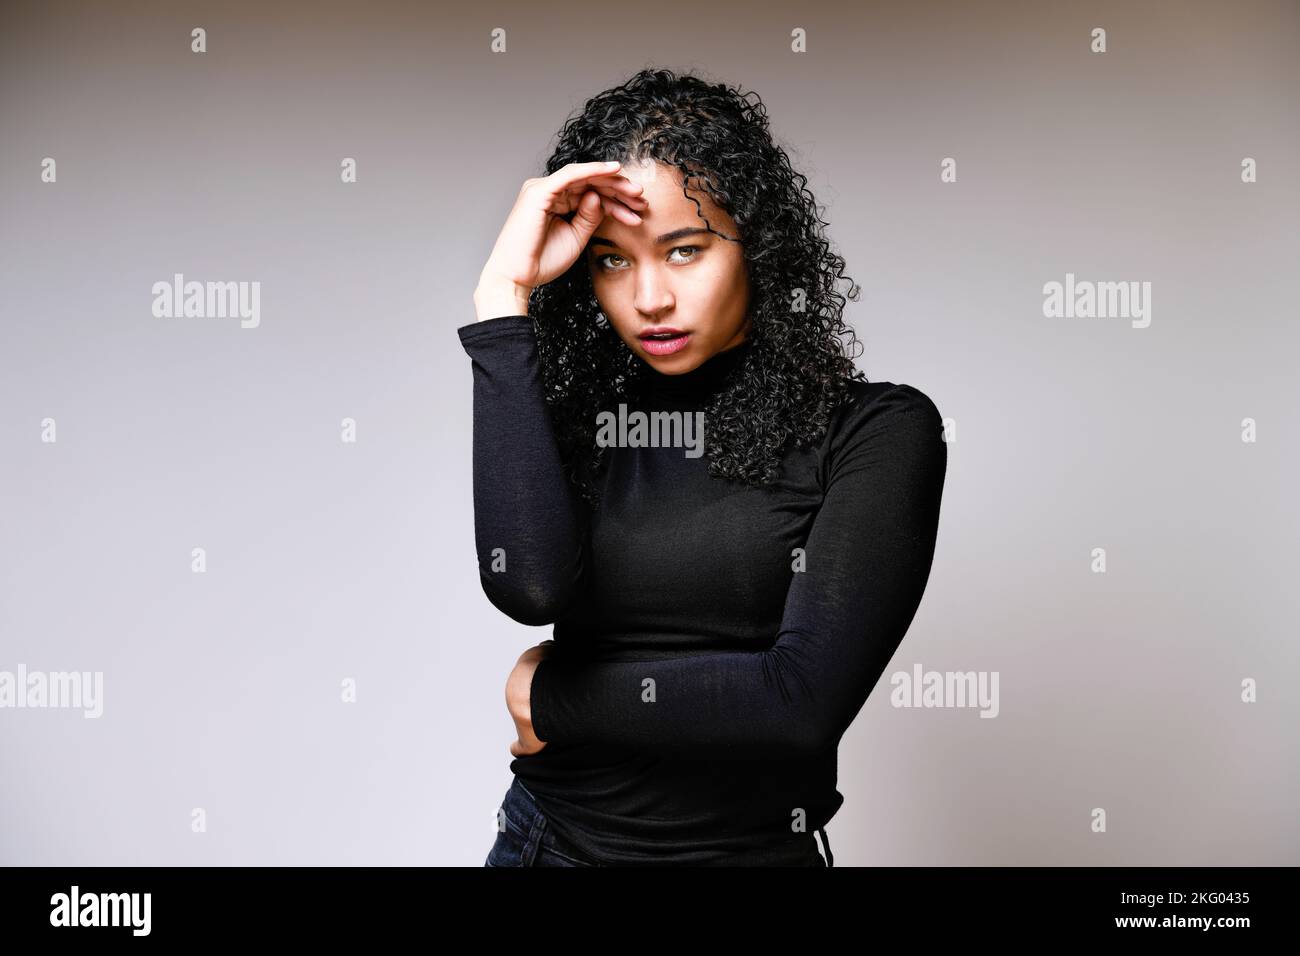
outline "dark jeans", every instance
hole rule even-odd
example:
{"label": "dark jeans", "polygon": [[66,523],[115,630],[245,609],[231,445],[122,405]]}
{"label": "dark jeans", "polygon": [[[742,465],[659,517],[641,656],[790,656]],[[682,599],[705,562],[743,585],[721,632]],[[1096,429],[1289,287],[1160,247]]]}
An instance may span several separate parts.
{"label": "dark jeans", "polygon": [[[516,775],[500,806],[504,827],[500,830],[485,862],[486,867],[555,866],[599,866],[604,865],[591,860],[581,851],[569,844],[556,833],[530,793]],[[813,841],[810,855],[816,859],[806,864],[787,863],[774,865],[807,865],[819,867],[833,866],[833,861],[824,827],[815,831],[820,835],[825,856],[817,852]]]}

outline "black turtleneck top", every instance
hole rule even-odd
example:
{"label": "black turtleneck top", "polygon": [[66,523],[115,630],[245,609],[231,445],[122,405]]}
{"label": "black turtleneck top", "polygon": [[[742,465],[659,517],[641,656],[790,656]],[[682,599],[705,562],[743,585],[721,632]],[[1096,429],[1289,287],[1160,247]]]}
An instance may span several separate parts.
{"label": "black turtleneck top", "polygon": [[[475,535],[482,588],[493,605],[521,624],[553,626],[553,652],[537,666],[530,691],[533,728],[546,747],[510,763],[560,837],[598,864],[761,864],[825,825],[844,802],[837,788],[837,747],[910,626],[931,570],[947,459],[941,416],[929,397],[909,384],[850,382],[853,400],[837,409],[820,446],[787,450],[775,481],[763,488],[708,477],[708,454],[692,457],[682,446],[608,448],[598,508],[588,507],[565,477],[542,386],[532,317],[504,316],[462,326],[457,333],[472,362]],[[748,339],[680,376],[651,372],[629,410],[700,411],[755,348]]]}

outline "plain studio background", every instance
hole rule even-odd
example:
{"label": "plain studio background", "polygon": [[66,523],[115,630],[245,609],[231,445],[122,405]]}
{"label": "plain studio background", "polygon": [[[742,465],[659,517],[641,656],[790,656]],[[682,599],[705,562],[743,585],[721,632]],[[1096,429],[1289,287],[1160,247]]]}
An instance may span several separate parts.
{"label": "plain studio background", "polygon": [[[471,509],[471,366],[453,330],[475,318],[470,293],[520,182],[539,173],[554,133],[581,101],[647,65],[692,69],[760,93],[864,295],[846,311],[869,350],[858,361],[870,378],[917,385],[935,400],[953,433],[934,572],[912,629],[839,749],[844,807],[829,826],[836,864],[1298,864],[1300,857],[1296,558],[1300,212],[1300,8],[1290,2],[730,4],[580,14],[586,8],[497,2],[454,12],[416,3],[155,4],[6,3],[0,16],[0,241],[4,264],[0,350],[0,670],[103,672],[103,716],[66,709],[0,709],[0,862],[15,864],[482,864],[510,775],[504,681],[519,652],[551,633],[514,624],[478,588]],[[999,712],[891,707],[891,673],[923,669],[999,673]],[[189,280],[260,282],[260,320],[154,317],[151,286],[180,272]],[[1152,321],[1043,317],[1043,285],[1076,279],[1152,283]],[[1090,52],[1092,28],[1106,28],[1107,53]],[[207,53],[190,52],[193,27],[207,30]],[[505,29],[507,53],[490,52],[492,29]],[[956,159],[957,182],[940,182],[944,158]],[[790,51],[794,29],[807,31],[807,53]],[[1258,182],[1242,183],[1244,158],[1257,162]],[[57,183],[40,180],[45,158],[57,161]],[[205,549],[206,573],[191,571],[192,549]],[[357,183],[339,178],[347,157],[357,161]],[[1106,549],[1106,573],[1093,572],[1093,548]]]}

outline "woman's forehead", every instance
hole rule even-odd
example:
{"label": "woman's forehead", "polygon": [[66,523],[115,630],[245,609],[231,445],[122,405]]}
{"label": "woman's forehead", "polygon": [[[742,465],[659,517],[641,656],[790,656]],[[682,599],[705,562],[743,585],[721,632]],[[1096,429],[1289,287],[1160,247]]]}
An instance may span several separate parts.
{"label": "woman's forehead", "polygon": [[607,215],[598,231],[606,236],[616,232],[621,238],[650,241],[662,233],[682,227],[706,225],[700,217],[701,211],[715,228],[732,225],[730,217],[701,189],[691,189],[689,197],[683,193],[681,175],[679,169],[649,160],[623,165],[619,172],[629,180],[644,186],[642,195],[648,202],[648,208],[638,211],[644,221],[636,226],[630,226]]}

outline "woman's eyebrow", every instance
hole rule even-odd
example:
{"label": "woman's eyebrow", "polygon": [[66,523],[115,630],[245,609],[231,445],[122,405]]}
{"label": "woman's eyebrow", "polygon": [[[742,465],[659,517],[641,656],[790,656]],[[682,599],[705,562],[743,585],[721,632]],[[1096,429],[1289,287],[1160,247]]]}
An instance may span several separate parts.
{"label": "woman's eyebrow", "polygon": [[[655,245],[663,245],[693,235],[710,232],[704,227],[685,227],[659,236],[655,241]],[[601,245],[613,248],[618,248],[617,244],[603,237],[593,235],[588,243],[588,248]]]}

